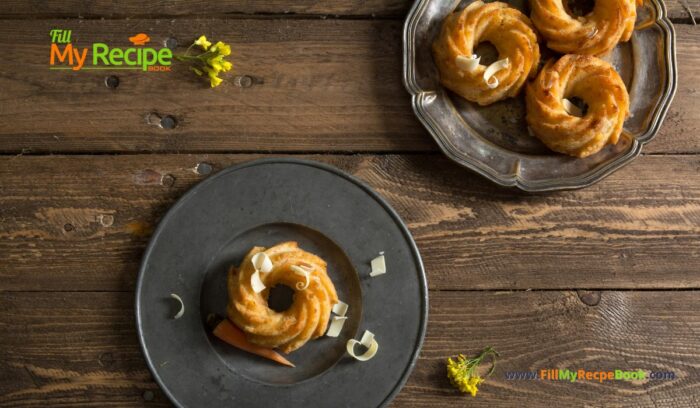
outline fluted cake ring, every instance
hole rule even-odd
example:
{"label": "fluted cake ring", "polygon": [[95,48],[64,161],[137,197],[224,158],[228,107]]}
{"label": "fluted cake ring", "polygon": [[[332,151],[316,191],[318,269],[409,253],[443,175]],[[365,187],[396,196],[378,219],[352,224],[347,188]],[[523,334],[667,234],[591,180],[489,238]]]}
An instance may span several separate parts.
{"label": "fluted cake ring", "polygon": [[[322,336],[326,331],[332,308],[338,299],[335,288],[326,271],[326,262],[317,256],[301,249],[296,242],[284,242],[268,248],[255,247],[246,255],[239,268],[231,267],[228,276],[229,305],[227,309],[228,317],[245,332],[249,341],[260,346],[278,349],[285,353],[293,352],[310,340]],[[295,291],[293,303],[287,310],[280,312],[271,309],[267,302],[270,288],[278,284],[287,285]],[[251,259],[259,252],[265,252],[272,262],[272,270],[260,277],[267,288],[258,294],[252,289],[251,276],[256,272]],[[297,273],[292,267],[302,265],[309,270],[309,283],[307,288],[300,289],[306,282],[305,278]]]}
{"label": "fluted cake ring", "polygon": [[567,8],[567,0],[530,0],[531,18],[533,23],[541,35],[545,38],[550,49],[566,54],[570,53],[600,56],[606,54],[620,42],[629,41],[635,26],[636,16],[636,6],[642,4],[642,0],[596,0],[592,11],[583,16],[574,16]]}
{"label": "fluted cake ring", "polygon": [[[444,86],[468,100],[484,106],[503,99],[517,95],[528,77],[535,75],[540,57],[539,45],[532,24],[528,18],[518,10],[500,2],[485,3],[476,0],[463,10],[454,12],[445,19],[440,33],[433,45],[434,59],[440,74],[440,81]],[[498,51],[500,60],[508,58],[508,67],[499,71],[494,75],[499,84],[493,88],[483,79],[487,67],[479,64],[471,72],[458,66],[458,58],[471,58],[477,45],[482,42],[490,42]]]}
{"label": "fluted cake ring", "polygon": [[[614,68],[608,63],[596,57],[570,54],[564,56],[557,61],[550,61],[543,68],[535,80],[528,84],[526,91],[526,120],[534,135],[552,150],[577,157],[585,157],[597,152],[608,144],[616,144],[622,131],[624,122],[629,112],[629,97],[624,83]],[[588,106],[587,112],[581,117],[569,113],[564,105],[564,98],[581,98]]]}

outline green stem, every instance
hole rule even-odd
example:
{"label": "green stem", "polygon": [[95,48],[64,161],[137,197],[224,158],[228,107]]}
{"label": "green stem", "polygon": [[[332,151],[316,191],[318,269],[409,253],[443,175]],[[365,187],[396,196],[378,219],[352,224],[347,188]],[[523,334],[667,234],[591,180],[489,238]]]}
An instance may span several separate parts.
{"label": "green stem", "polygon": [[479,364],[485,358],[490,355],[492,360],[492,365],[486,376],[487,377],[491,376],[495,369],[496,365],[496,361],[499,354],[497,351],[490,346],[488,346],[482,353],[480,356]]}
{"label": "green stem", "polygon": [[188,56],[190,51],[195,44],[193,42],[186,50],[184,55],[187,56]]}
{"label": "green stem", "polygon": [[181,55],[174,55],[175,58],[181,61],[197,61],[201,60],[200,58],[195,56]]}
{"label": "green stem", "polygon": [[476,357],[467,361],[465,366],[468,367],[467,374],[468,376],[472,376],[474,372],[477,368],[487,356],[491,356],[492,360],[492,365],[490,369],[487,373],[485,377],[491,376],[495,369],[496,365],[496,360],[499,355],[497,351],[490,346],[488,346]]}

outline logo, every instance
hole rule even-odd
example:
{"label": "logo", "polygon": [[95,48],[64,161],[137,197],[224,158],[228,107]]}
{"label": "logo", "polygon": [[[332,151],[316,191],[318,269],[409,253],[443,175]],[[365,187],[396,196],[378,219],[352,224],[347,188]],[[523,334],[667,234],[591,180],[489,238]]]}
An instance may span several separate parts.
{"label": "logo", "polygon": [[592,370],[581,369],[575,370],[563,368],[555,368],[553,369],[541,369],[538,371],[510,371],[505,373],[506,380],[537,380],[560,381],[576,382],[577,381],[595,381],[599,382],[610,381],[638,381],[645,382],[651,380],[673,380],[677,377],[674,371],[655,371],[638,369],[634,370],[623,370],[619,369],[611,370]]}
{"label": "logo", "polygon": [[150,41],[150,37],[148,35],[141,33],[138,34],[134,36],[130,37],[129,38],[129,42],[130,41],[135,45],[144,45],[148,42]]}
{"label": "logo", "polygon": [[151,39],[147,34],[139,33],[127,38],[133,47],[111,47],[104,43],[94,43],[89,47],[78,48],[71,40],[72,30],[58,29],[52,29],[49,33],[51,40],[51,44],[49,64],[51,70],[69,70],[78,71],[86,69],[93,69],[114,70],[118,69],[131,70],[139,70],[153,72],[169,72],[173,56],[171,50],[165,47],[158,49],[145,46]]}

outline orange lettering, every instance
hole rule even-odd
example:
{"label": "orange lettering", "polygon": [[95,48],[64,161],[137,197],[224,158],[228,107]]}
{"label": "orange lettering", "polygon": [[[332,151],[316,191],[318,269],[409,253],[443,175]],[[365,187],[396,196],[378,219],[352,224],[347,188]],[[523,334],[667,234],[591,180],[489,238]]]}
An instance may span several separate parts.
{"label": "orange lettering", "polygon": [[54,65],[56,57],[60,62],[65,62],[67,56],[70,65],[73,65],[73,48],[71,43],[66,45],[62,54],[59,50],[57,44],[53,43],[51,45],[50,61],[50,65]]}
{"label": "orange lettering", "polygon": [[77,71],[81,69],[83,66],[85,62],[87,55],[88,50],[86,47],[83,51],[82,56],[81,54],[77,48],[73,50],[75,51],[75,57],[77,64],[76,66],[73,66],[73,70]]}

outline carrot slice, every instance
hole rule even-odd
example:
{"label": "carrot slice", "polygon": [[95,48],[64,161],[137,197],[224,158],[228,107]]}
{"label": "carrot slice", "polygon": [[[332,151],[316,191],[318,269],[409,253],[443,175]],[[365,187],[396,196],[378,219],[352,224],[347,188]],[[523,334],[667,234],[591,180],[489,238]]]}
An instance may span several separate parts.
{"label": "carrot slice", "polygon": [[296,367],[294,365],[280,354],[272,349],[266,348],[250,343],[246,338],[244,332],[227,319],[224,319],[214,328],[213,333],[216,337],[229,344],[242,350],[271,360],[280,364],[292,367]]}

